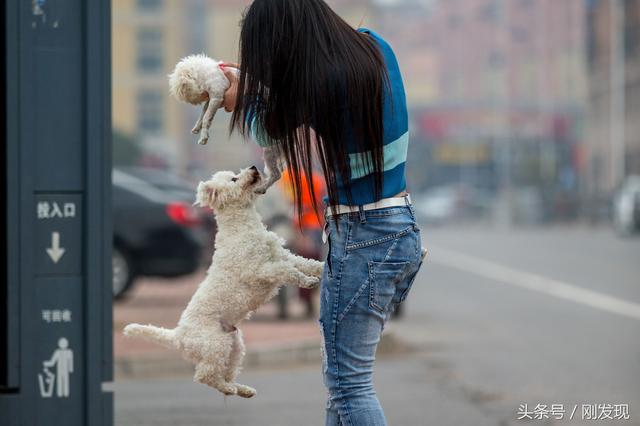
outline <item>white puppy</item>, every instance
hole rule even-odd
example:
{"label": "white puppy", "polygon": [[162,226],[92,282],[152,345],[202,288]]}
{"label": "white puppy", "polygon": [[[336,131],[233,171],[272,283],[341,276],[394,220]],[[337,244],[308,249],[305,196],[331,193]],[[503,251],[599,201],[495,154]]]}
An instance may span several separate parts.
{"label": "white puppy", "polygon": [[209,138],[209,129],[215,114],[222,104],[224,95],[230,84],[220,67],[221,62],[212,59],[203,54],[187,56],[180,61],[169,76],[170,93],[179,100],[195,105],[204,104],[201,114],[191,132],[195,134],[200,133],[199,144],[203,145],[207,143]]}
{"label": "white puppy", "polygon": [[[222,104],[225,92],[230,86],[229,81],[220,67],[221,62],[217,61],[203,54],[188,56],[179,61],[174,70],[169,76],[170,93],[178,100],[195,105],[204,103],[202,111],[192,131],[195,135],[200,133],[198,144],[205,145],[209,139],[209,130],[215,114]],[[276,146],[264,148],[265,174],[268,178],[259,186],[255,188],[258,193],[264,193],[275,182],[280,179],[284,164],[278,149]]]}
{"label": "white puppy", "polygon": [[199,183],[196,204],[210,207],[214,210],[218,227],[215,243],[215,252],[206,276],[181,316],[176,329],[167,329],[148,325],[128,324],[123,331],[128,336],[138,336],[180,351],[184,359],[196,364],[194,380],[212,387],[227,395],[237,395],[248,398],[255,395],[255,389],[235,382],[245,351],[241,331],[236,328],[239,323],[276,294],[282,284],[292,284],[307,288],[318,286],[324,263],[294,255],[283,247],[284,240],[266,229],[254,207],[254,201],[257,196],[254,188],[261,183],[261,175],[254,166],[237,174],[227,171],[218,172],[208,181]]}

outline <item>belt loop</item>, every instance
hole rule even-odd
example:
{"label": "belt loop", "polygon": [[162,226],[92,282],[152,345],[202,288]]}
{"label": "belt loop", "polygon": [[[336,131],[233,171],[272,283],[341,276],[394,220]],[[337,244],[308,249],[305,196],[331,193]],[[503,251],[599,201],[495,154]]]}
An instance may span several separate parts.
{"label": "belt loop", "polygon": [[362,224],[366,222],[366,218],[364,209],[362,205],[358,205],[359,215],[361,225]]}
{"label": "belt loop", "polygon": [[409,194],[406,194],[404,197],[406,206],[409,210],[412,217],[414,221],[416,220],[414,207],[413,206],[411,203]]}

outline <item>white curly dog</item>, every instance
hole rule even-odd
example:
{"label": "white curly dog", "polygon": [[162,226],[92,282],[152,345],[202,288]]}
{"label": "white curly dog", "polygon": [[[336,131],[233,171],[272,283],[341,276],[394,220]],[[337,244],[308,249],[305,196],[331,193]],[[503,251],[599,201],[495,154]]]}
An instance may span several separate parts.
{"label": "white curly dog", "polygon": [[214,209],[218,227],[215,243],[215,252],[206,276],[182,314],[176,329],[167,329],[150,325],[130,324],[125,327],[124,334],[128,336],[137,336],[180,351],[184,359],[196,364],[194,381],[208,385],[227,395],[237,395],[248,398],[254,396],[256,392],[253,388],[234,382],[240,370],[245,351],[241,331],[236,328],[239,323],[276,294],[282,284],[293,284],[307,288],[318,286],[324,263],[296,256],[283,247],[284,241],[274,233],[267,230],[253,204],[257,196],[254,187],[260,184],[262,178],[255,166],[243,170],[238,174],[228,171],[217,172],[207,182],[200,182],[197,191],[196,204]]}
{"label": "white curly dog", "polygon": [[203,104],[203,109],[192,131],[193,134],[201,134],[198,143],[202,145],[207,144],[209,137],[209,130],[213,119],[217,111],[221,107],[225,93],[231,84],[220,67],[221,63],[203,54],[188,56],[179,61],[174,70],[169,76],[169,86],[170,94],[177,99],[193,105]]}
{"label": "white curly dog", "polygon": [[[208,143],[210,127],[217,110],[221,107],[225,93],[231,84],[220,67],[222,63],[202,54],[186,56],[178,62],[173,72],[169,76],[169,86],[171,95],[181,101],[194,105],[204,104],[201,113],[192,131],[193,134],[201,134],[197,143],[204,145]],[[277,145],[264,147],[263,154],[265,165],[264,171],[266,178],[263,183],[255,188],[256,193],[264,194],[268,188],[281,178],[284,165],[284,159]],[[237,73],[238,69],[227,67]]]}

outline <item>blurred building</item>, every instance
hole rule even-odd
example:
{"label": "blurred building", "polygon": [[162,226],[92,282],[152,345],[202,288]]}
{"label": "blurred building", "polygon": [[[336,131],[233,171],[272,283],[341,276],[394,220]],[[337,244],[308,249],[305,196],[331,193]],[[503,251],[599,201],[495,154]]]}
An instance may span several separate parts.
{"label": "blurred building", "polygon": [[[192,40],[189,33],[194,25],[189,23],[198,2],[189,1],[181,2],[157,0],[113,0],[112,5],[112,85],[113,107],[112,111],[114,130],[127,136],[141,145],[143,153],[142,161],[148,164],[156,162],[166,162],[173,167],[183,167],[187,161],[178,146],[178,141],[184,142],[187,117],[184,110],[174,101],[168,98],[167,75],[176,60],[193,50],[188,48]],[[204,28],[204,23],[198,27]]]}
{"label": "blurred building", "polygon": [[589,106],[586,124],[586,138],[588,142],[586,154],[587,173],[585,177],[586,192],[595,205],[607,203],[612,192],[621,182],[625,175],[640,174],[640,0],[589,0],[587,17],[588,33]]}
{"label": "blurred building", "polygon": [[114,131],[139,145],[142,152],[137,164],[162,167],[184,176],[200,176],[213,170],[245,166],[254,155],[249,144],[245,144],[236,136],[228,138],[228,115],[220,110],[212,126],[212,138],[209,145],[204,147],[197,145],[197,137],[190,133],[201,109],[177,101],[169,96],[167,76],[181,58],[190,54],[203,52],[217,59],[236,62],[239,30],[238,23],[247,1],[231,0],[113,0],[112,5],[112,47],[113,121]]}
{"label": "blurred building", "polygon": [[[131,151],[119,145],[125,142],[138,145],[141,151],[140,158],[133,162],[143,165],[165,167],[183,176],[200,176],[215,169],[234,169],[258,160],[260,152],[253,144],[245,143],[236,135],[228,137],[228,114],[222,111],[218,113],[212,126],[212,138],[208,146],[203,147],[196,145],[196,137],[189,132],[201,110],[169,98],[167,76],[180,58],[192,53],[204,52],[217,59],[236,61],[238,57],[239,34],[241,17],[250,0],[112,0],[112,42],[113,126],[116,133],[115,148],[123,150],[125,157]],[[356,27],[361,21],[370,25],[373,20],[370,0],[334,0],[329,2],[341,16]]]}
{"label": "blurred building", "polygon": [[399,0],[392,2],[378,2],[386,6],[379,14],[383,28],[405,59],[402,64],[406,80],[412,82],[410,97],[414,120],[413,141],[425,143],[426,149],[419,148],[419,155],[412,156],[421,165],[408,168],[416,175],[410,180],[425,187],[454,183],[460,183],[492,189],[505,188],[536,187],[553,199],[559,192],[569,193],[576,190],[577,175],[582,172],[579,160],[587,85],[585,66],[585,8],[583,0],[471,0],[457,1],[435,0]]}
{"label": "blurred building", "polygon": [[437,51],[434,44],[430,38],[428,25],[432,7],[432,2],[421,0],[402,0],[396,1],[378,0],[373,3],[364,25],[378,32],[392,45],[400,66],[403,76],[407,100],[411,108],[419,108],[433,104],[440,94],[438,60]]}

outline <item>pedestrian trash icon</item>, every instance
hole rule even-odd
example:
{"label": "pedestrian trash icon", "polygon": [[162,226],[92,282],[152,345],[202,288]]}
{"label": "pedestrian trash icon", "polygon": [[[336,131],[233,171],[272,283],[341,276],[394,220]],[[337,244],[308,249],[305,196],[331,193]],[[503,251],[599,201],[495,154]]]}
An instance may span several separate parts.
{"label": "pedestrian trash icon", "polygon": [[[58,341],[58,348],[55,349],[50,359],[43,362],[43,372],[38,374],[38,378],[41,396],[45,398],[49,398],[53,396],[54,386],[56,391],[56,396],[63,398],[69,397],[70,393],[70,374],[73,373],[73,351],[68,348],[69,344],[67,338],[61,337]],[[51,370],[55,367],[53,373]]]}

